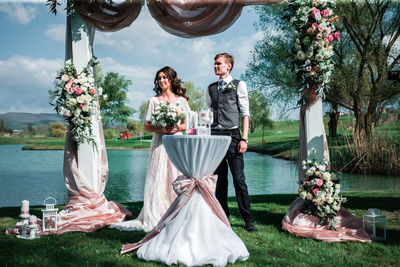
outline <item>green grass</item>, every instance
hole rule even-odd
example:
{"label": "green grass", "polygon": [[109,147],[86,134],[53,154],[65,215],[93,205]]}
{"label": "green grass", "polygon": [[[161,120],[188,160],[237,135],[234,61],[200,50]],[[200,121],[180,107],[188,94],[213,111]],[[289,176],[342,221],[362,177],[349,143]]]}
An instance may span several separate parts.
{"label": "green grass", "polygon": [[[366,213],[368,208],[375,207],[385,212],[387,219],[387,241],[361,244],[353,242],[327,243],[304,238],[295,237],[281,229],[281,221],[291,203],[298,195],[292,194],[263,195],[251,197],[253,214],[258,232],[254,233],[248,233],[242,228],[243,222],[240,216],[236,203],[233,198],[229,198],[229,204],[232,214],[230,218],[233,229],[245,243],[250,253],[250,258],[245,262],[238,262],[233,266],[397,266],[400,261],[400,191],[389,191],[347,192],[343,194],[349,199],[345,206],[349,210],[359,216]],[[23,266],[27,265],[50,266],[164,266],[156,263],[139,260],[134,253],[123,255],[118,254],[123,244],[136,242],[144,236],[145,232],[121,232],[114,229],[104,228],[92,233],[72,233],[56,236],[45,236],[35,240],[21,240],[12,235],[10,236],[4,234],[5,229],[14,225],[17,221],[18,207],[0,208],[0,263],[4,266]],[[140,212],[142,202],[124,203],[136,216]],[[41,217],[40,207],[31,207],[31,213]]]}

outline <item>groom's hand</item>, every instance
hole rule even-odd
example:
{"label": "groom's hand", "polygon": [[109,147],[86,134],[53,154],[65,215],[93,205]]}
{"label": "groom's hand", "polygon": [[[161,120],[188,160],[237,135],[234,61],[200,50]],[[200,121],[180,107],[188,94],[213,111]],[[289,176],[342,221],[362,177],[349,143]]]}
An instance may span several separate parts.
{"label": "groom's hand", "polygon": [[238,145],[238,149],[237,147],[239,153],[245,153],[247,150],[247,143],[244,141],[240,141]]}

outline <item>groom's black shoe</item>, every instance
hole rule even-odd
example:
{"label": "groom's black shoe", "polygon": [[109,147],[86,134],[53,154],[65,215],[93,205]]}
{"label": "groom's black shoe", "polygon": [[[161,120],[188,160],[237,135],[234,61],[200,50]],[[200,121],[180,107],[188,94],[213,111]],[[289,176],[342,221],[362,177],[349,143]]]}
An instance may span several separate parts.
{"label": "groom's black shoe", "polygon": [[246,231],[250,232],[254,232],[258,231],[254,225],[255,224],[251,221],[247,221],[245,224],[245,227]]}

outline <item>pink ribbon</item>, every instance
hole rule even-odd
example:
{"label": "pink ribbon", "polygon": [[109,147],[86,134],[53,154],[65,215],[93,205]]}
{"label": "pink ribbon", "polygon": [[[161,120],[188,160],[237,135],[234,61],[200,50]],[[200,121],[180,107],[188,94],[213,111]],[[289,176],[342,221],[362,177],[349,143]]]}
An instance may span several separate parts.
{"label": "pink ribbon", "polygon": [[231,226],[229,221],[214,194],[214,190],[217,178],[217,175],[209,175],[200,179],[196,179],[182,175],[177,178],[173,183],[173,187],[178,196],[166,212],[156,227],[143,238],[143,239],[136,243],[122,245],[121,254],[127,253],[139,248],[145,243],[149,241],[160,233],[165,226],[175,218],[192,197],[196,189],[198,189],[205,201],[220,220],[230,228]]}

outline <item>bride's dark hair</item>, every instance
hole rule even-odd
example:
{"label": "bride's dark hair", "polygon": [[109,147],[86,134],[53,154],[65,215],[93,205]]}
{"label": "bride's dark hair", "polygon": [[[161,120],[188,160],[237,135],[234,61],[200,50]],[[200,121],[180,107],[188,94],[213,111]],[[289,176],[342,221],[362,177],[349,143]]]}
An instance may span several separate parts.
{"label": "bride's dark hair", "polygon": [[171,82],[172,92],[177,95],[185,98],[188,100],[189,98],[185,95],[186,93],[186,89],[181,86],[182,81],[177,77],[177,75],[176,71],[172,68],[168,66],[166,66],[159,70],[158,70],[155,76],[154,83],[155,86],[153,90],[156,92],[156,96],[160,95],[162,93],[162,89],[159,87],[158,80],[158,76],[160,72],[163,72],[168,78]]}

